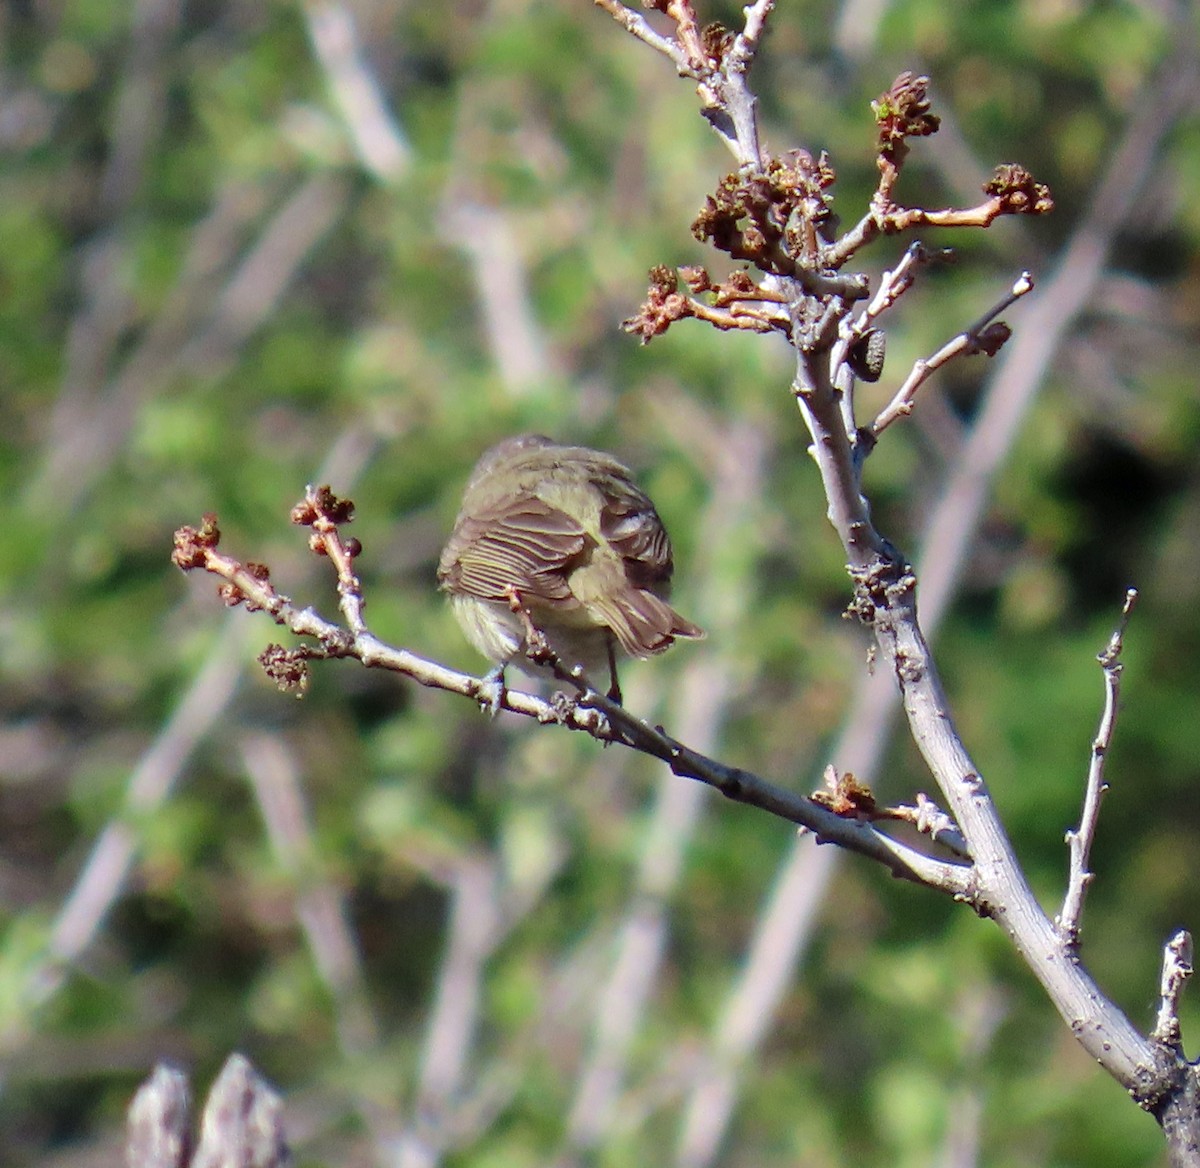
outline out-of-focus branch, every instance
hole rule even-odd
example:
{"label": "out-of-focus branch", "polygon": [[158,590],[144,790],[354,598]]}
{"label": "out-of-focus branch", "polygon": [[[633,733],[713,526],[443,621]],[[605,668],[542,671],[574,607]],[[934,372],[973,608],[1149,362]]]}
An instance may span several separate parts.
{"label": "out-of-focus branch", "polygon": [[330,881],[320,877],[317,857],[295,759],[277,734],[247,733],[240,738],[241,756],[279,866],[296,885],[296,916],[303,930],[318,974],[327,988],[334,1007],[339,1044],[345,1056],[354,1057],[378,1045],[379,1028],[370,1006],[356,942],[351,929],[346,899]]}
{"label": "out-of-focus branch", "polygon": [[557,364],[534,311],[525,262],[518,245],[512,220],[500,210],[450,191],[445,200],[444,235],[470,258],[488,349],[503,383],[514,397],[522,396],[555,372]]}
{"label": "out-of-focus branch", "polygon": [[[249,222],[261,213],[267,193],[239,182],[223,187],[211,212],[195,227],[179,278],[165,302],[120,368],[111,374],[104,365],[120,338],[117,322],[108,322],[102,304],[109,291],[107,283],[94,289],[99,304],[94,313],[77,321],[72,333],[77,362],[69,370],[51,439],[28,491],[29,504],[63,514],[84,497],[123,444],[140,406],[180,368],[203,368],[209,375],[259,328],[314,247],[344,210],[350,186],[341,178],[322,173],[305,181],[278,207],[236,269],[228,272]],[[109,256],[95,275],[101,281],[113,265]],[[103,382],[103,393],[86,381]]]}
{"label": "out-of-focus branch", "polygon": [[962,987],[951,1013],[956,1022],[956,1035],[961,1051],[959,1059],[962,1066],[946,1112],[946,1129],[940,1153],[935,1162],[935,1168],[978,1168],[981,1158],[980,1140],[986,1093],[982,1074],[997,1030],[1006,1015],[1005,1003],[995,988],[985,984]]}
{"label": "out-of-focus branch", "polygon": [[475,1138],[492,1120],[516,1090],[511,1064],[503,1054],[493,1065],[480,1068],[475,1046],[485,1016],[485,983],[489,960],[508,936],[536,909],[564,859],[563,854],[550,855],[537,871],[514,881],[498,855],[473,848],[454,855],[421,855],[419,849],[403,849],[404,857],[449,896],[449,916],[444,953],[436,982],[418,1069],[410,1120],[394,1141],[393,1162],[400,1168],[433,1168],[449,1152]]}
{"label": "out-of-focus branch", "polygon": [[[437,227],[444,242],[462,253],[469,262],[484,339],[496,371],[509,394],[518,399],[561,372],[562,361],[549,342],[536,309],[529,281],[530,247],[546,247],[545,228],[540,219],[534,230],[521,231],[519,219],[495,201],[488,176],[495,139],[491,115],[498,101],[508,102],[510,94],[498,95],[493,79],[474,79],[464,83],[457,102],[451,156]],[[530,145],[545,131],[526,120],[506,147],[527,152],[532,166],[538,150]]]}
{"label": "out-of-focus branch", "polygon": [[429,1168],[439,1162],[446,1148],[454,1142],[456,1097],[464,1091],[472,1044],[477,1031],[482,998],[485,965],[501,935],[500,892],[495,865],[485,857],[469,856],[457,858],[444,878],[450,893],[450,916],[446,947],[427,1026],[411,1123],[398,1143],[397,1168]]}
{"label": "out-of-focus branch", "polygon": [[[578,1154],[594,1147],[612,1133],[612,1119],[627,1073],[628,1061],[667,948],[670,904],[704,807],[704,789],[695,783],[680,784],[670,773],[663,775],[645,835],[631,897],[616,942],[616,955],[596,1005],[590,1048],[583,1064],[569,1114],[566,1139],[571,1151]],[[658,411],[670,416],[679,445],[696,453],[712,450],[709,500],[699,525],[707,534],[697,573],[712,578],[720,550],[745,539],[745,516],[761,495],[764,469],[763,436],[746,422],[721,429],[696,406],[672,408],[662,404]],[[716,749],[731,694],[729,682],[733,664],[716,650],[690,660],[674,690],[669,720],[680,727],[680,735],[707,753]],[[698,617],[706,624],[716,624],[732,634],[754,601],[753,555],[741,558],[737,575],[724,574],[723,587],[699,598]],[[693,432],[701,425],[706,434]]]}
{"label": "out-of-focus branch", "polygon": [[[836,849],[816,847],[811,836],[802,833],[795,841],[775,877],[765,903],[756,916],[756,927],[748,942],[746,960],[722,1002],[685,1102],[673,1162],[681,1168],[705,1168],[717,1160],[737,1103],[745,1069],[768,1036],[782,1001],[795,984],[795,967],[814,932],[828,888],[842,853]],[[880,770],[896,708],[894,681],[883,671],[862,671],[849,713],[828,755],[856,774],[871,775]]]}
{"label": "out-of-focus branch", "polygon": [[327,0],[308,0],[304,7],[307,28],[315,55],[325,73],[331,94],[349,133],[360,162],[380,183],[395,184],[406,172],[411,162],[411,149],[395,115],[388,109],[378,83],[366,64],[352,14],[345,5]]}
{"label": "out-of-focus branch", "polygon": [[[184,369],[211,377],[221,374],[239,350],[272,315],[308,257],[346,211],[353,186],[341,175],[321,172],[303,181],[283,200],[232,271],[211,304],[204,303],[204,320],[178,354],[161,353],[162,358],[174,357]],[[158,378],[169,372],[170,365],[153,374]]]}
{"label": "out-of-focus branch", "polygon": [[[239,676],[246,622],[230,622],[188,693],[129,779],[123,816],[110,822],[101,832],[81,872],[52,926],[46,962],[34,966],[26,992],[31,1006],[41,1005],[58,990],[70,966],[89,946],[128,878],[136,849],[134,829],[129,821],[153,812],[168,797],[195,745],[230,699]],[[2,1037],[2,1049],[6,1058],[28,1036],[24,1031]]]}

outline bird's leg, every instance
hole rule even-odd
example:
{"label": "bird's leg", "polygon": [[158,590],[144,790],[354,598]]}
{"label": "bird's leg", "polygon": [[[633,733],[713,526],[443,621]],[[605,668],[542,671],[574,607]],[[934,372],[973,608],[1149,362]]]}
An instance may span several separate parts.
{"label": "bird's leg", "polygon": [[607,640],[607,652],[610,675],[610,687],[606,696],[612,701],[619,705],[623,704],[622,692],[619,685],[616,662],[615,644],[611,634]]}
{"label": "bird's leg", "polygon": [[559,660],[543,631],[534,624],[530,613],[516,588],[510,586],[505,591],[511,611],[519,617],[524,631],[522,648],[529,660],[538,665],[555,665]]}

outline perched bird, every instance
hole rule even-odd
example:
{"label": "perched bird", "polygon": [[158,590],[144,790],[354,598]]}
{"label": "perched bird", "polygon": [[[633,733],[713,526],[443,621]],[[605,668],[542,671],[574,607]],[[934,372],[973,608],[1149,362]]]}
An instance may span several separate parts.
{"label": "perched bird", "polygon": [[673,569],[671,543],[651,500],[633,482],[629,470],[607,454],[584,447],[560,445],[541,435],[529,434],[506,439],[484,453],[471,475],[454,529],[441,555],[437,576],[469,641],[498,666],[492,675],[499,680],[507,663],[523,664],[531,627],[541,633],[565,666],[582,665],[588,673],[606,664],[610,674],[610,696],[620,701],[615,662],[616,648],[638,658],[663,652],[678,638],[701,638],[704,631],[678,614],[666,601]]}

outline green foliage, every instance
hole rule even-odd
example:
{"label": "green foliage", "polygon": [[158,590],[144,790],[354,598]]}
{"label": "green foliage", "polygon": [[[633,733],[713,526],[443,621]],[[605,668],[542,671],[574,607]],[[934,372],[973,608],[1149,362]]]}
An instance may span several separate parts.
{"label": "green foliage", "polygon": [[[478,670],[434,586],[434,565],[472,461],[495,438],[530,428],[612,449],[633,465],[672,529],[678,563],[675,604],[709,628],[709,642],[627,670],[629,704],[677,730],[689,666],[713,653],[727,691],[712,753],[798,789],[814,788],[867,649],[841,615],[849,589],[790,393],[789,355],[779,342],[681,323],[647,349],[620,333],[654,264],[715,263],[688,226],[728,163],[672,68],[590,4],[354,5],[365,57],[413,153],[391,184],[365,173],[296,5],[193,5],[163,38],[130,23],[136,8],[92,2],[11,6],[5,17],[5,106],[0,122],[0,484],[10,508],[0,549],[0,1162],[30,1165],[112,1134],[135,1086],[163,1056],[195,1068],[201,1087],[230,1050],[244,1050],[294,1099],[314,1099],[330,1163],[367,1155],[360,1100],[401,1122],[417,1104],[425,1038],[462,870],[479,862],[522,909],[491,936],[467,1061],[483,1123],[445,1161],[471,1168],[516,1168],[555,1160],[619,935],[648,846],[662,770],[558,729],[489,721],[471,704],[340,663],[321,663],[303,702],[275,692],[251,662],[277,631],[263,617],[226,616],[209,583],[170,568],[171,531],[216,510],[230,554],[268,563],[280,590],[333,616],[333,579],[288,521],[288,507],[322,474],[355,499],[370,622],[380,636],[453,665]],[[1200,507],[1192,322],[1196,296],[1200,138],[1182,126],[1121,241],[1119,268],[1072,338],[1005,471],[938,652],[964,736],[982,766],[1040,895],[1057,901],[1103,690],[1096,664],[1129,582],[1145,589],[1129,634],[1125,697],[1085,921],[1085,957],[1139,1026],[1148,1023],[1164,936],[1197,920]],[[1153,1159],[1159,1133],[1077,1049],[997,929],[853,859],[836,874],[815,937],[743,1089],[724,1164],[919,1165],[936,1163],[956,1122],[979,1105],[980,1165],[1118,1165]],[[755,71],[770,146],[831,150],[843,227],[857,221],[876,182],[869,102],[917,60],[980,169],[1018,159],[1053,188],[1060,215],[955,235],[959,265],[930,273],[889,324],[887,371],[861,402],[879,408],[910,364],[979,316],[1025,265],[1044,277],[1088,205],[1139,88],[1169,47],[1150,5],[906,1],[889,5],[873,52],[858,61],[834,48],[834,7],[781,2]],[[665,1163],[678,1137],[678,1102],[745,954],[791,834],[784,824],[709,796],[667,902],[667,951],[628,1056],[629,1089],[596,1164]],[[866,475],[886,535],[914,556],[951,447],[976,414],[987,361],[979,357],[938,374],[911,420],[888,431]],[[166,799],[152,808],[124,805],[127,791],[232,621],[243,678],[233,698],[187,750]],[[117,819],[138,842],[134,867],[93,940],[66,968],[51,960],[54,922],[104,826]],[[320,885],[342,895],[378,1034],[355,1045],[296,911],[304,890]],[[307,817],[304,854],[287,861],[269,834],[242,755],[249,734],[285,742]],[[711,447],[745,427],[762,459],[757,488],[723,519]],[[916,143],[898,195],[930,205],[963,204],[978,187]],[[477,268],[457,211],[483,207],[516,257],[520,282],[489,309],[480,276],[511,277],[494,252]],[[910,744],[896,742],[886,774],[861,776],[890,800],[931,786]],[[524,347],[524,373],[507,373],[495,337]],[[876,271],[896,261],[900,244],[882,239],[868,256]],[[1036,300],[1008,314],[1016,330],[1040,327]],[[494,308],[527,312],[535,344],[506,315],[488,332]]]}

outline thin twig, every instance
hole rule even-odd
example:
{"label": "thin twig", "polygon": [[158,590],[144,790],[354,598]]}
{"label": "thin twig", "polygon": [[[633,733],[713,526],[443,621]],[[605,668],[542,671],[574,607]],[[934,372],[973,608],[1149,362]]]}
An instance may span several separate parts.
{"label": "thin twig", "polygon": [[605,10],[631,34],[670,59],[681,76],[695,76],[694,70],[681,46],[672,38],[663,36],[655,31],[641,14],[633,11],[617,0],[594,0],[597,6]]}
{"label": "thin twig", "polygon": [[1184,1055],[1179,1014],[1179,1004],[1187,982],[1193,974],[1193,944],[1191,934],[1185,930],[1178,930],[1164,947],[1160,983],[1160,1003],[1151,1037],[1154,1042],[1179,1056]]}
{"label": "thin twig", "polygon": [[878,437],[890,424],[912,412],[917,392],[930,375],[956,357],[984,353],[992,357],[1009,336],[1008,327],[991,322],[1018,299],[1032,291],[1034,286],[1030,273],[1023,272],[1008,293],[971,326],[959,334],[928,358],[916,361],[909,375],[888,404],[879,414],[869,428],[872,435]]}
{"label": "thin twig", "polygon": [[970,854],[966,842],[951,816],[923,793],[918,791],[914,805],[901,804],[881,808],[877,813],[878,818],[887,818],[909,823],[920,833],[927,835],[936,842],[961,857],[969,860]]}
{"label": "thin twig", "polygon": [[[68,969],[91,944],[126,881],[136,853],[136,835],[130,821],[153,813],[170,795],[187,758],[230,699],[240,673],[240,662],[247,622],[230,622],[219,638],[206,663],[150,749],[143,756],[130,778],[122,814],[108,823],[98,837],[74,885],[53,922],[46,960],[31,971],[27,991],[32,1004],[41,1004],[58,992]],[[2,1044],[6,1051],[15,1036],[5,1035]]]}
{"label": "thin twig", "polygon": [[1122,669],[1121,656],[1125,631],[1138,596],[1137,590],[1130,587],[1127,591],[1119,621],[1105,649],[1096,657],[1103,670],[1105,686],[1105,703],[1098,731],[1092,745],[1083,807],[1079,827],[1066,833],[1070,856],[1070,865],[1068,885],[1058,923],[1059,934],[1066,949],[1073,951],[1078,949],[1085,892],[1095,876],[1087,867],[1098,823],[1102,797],[1107,788],[1104,778],[1105,765],[1115,730]]}
{"label": "thin twig", "polygon": [[775,7],[776,0],[756,0],[743,8],[745,18],[742,32],[738,34],[726,59],[730,70],[745,73],[752,63],[768,20]]}
{"label": "thin twig", "polygon": [[856,318],[845,317],[839,324],[839,336],[831,351],[829,361],[831,380],[841,396],[840,408],[847,433],[858,433],[854,392],[859,371],[848,360],[852,347],[865,341],[868,333],[879,319],[913,286],[918,269],[935,258],[920,240],[913,242],[893,269],[884,271],[877,291]]}

